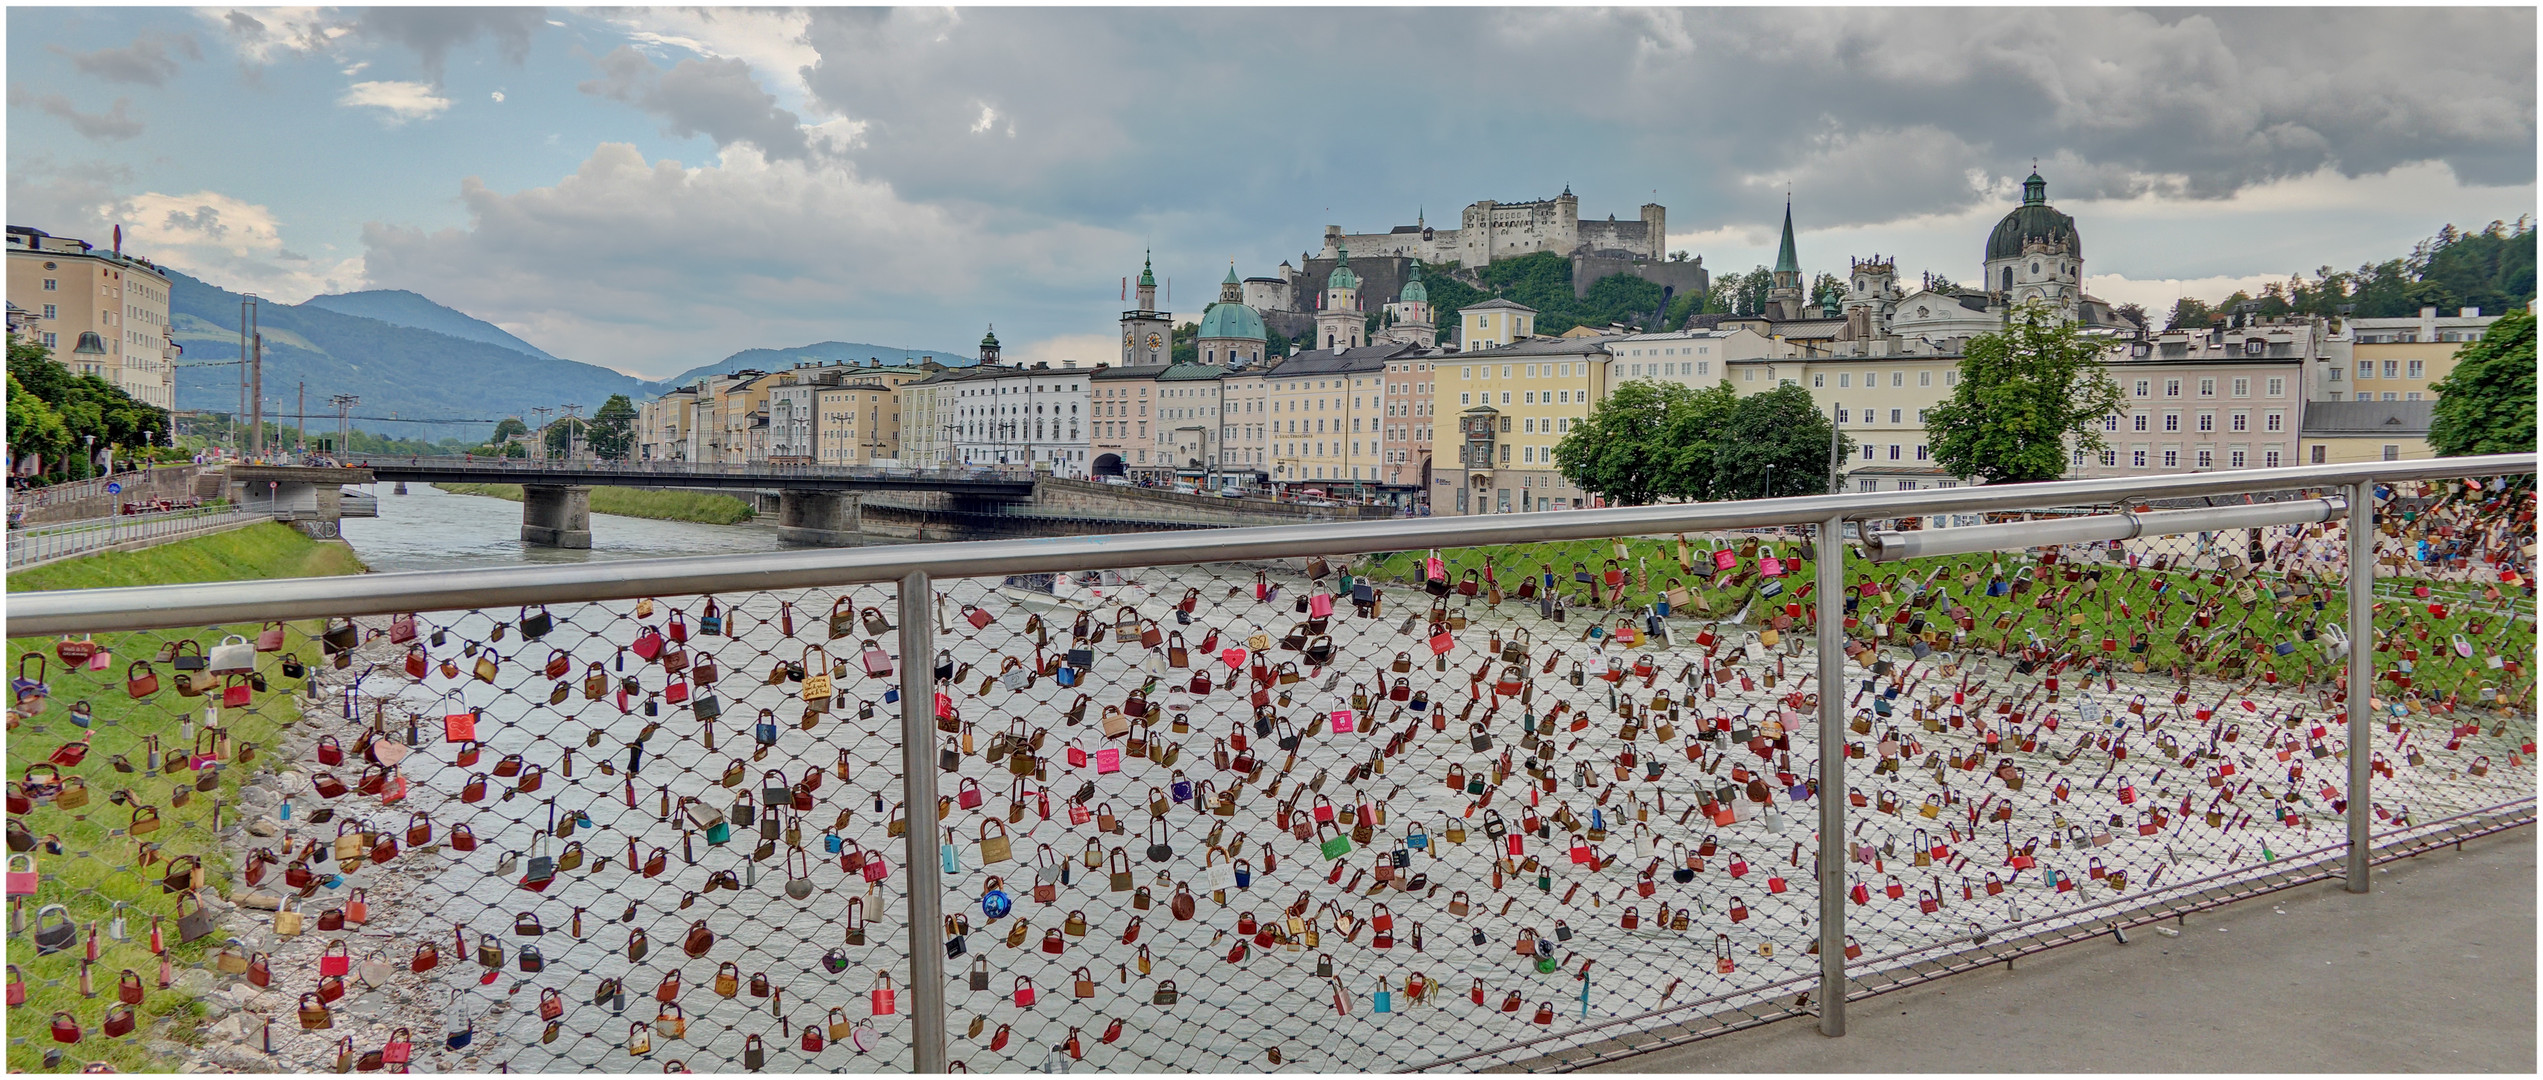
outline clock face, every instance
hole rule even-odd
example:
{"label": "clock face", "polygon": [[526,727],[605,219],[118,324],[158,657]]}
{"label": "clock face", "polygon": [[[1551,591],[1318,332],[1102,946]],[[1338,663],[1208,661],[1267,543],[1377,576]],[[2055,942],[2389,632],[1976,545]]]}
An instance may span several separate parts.
{"label": "clock face", "polygon": [[1137,337],[1135,331],[1125,331],[1123,342],[1126,348],[1134,345]]}
{"label": "clock face", "polygon": [[1146,339],[1147,346],[1151,349],[1155,349],[1161,347],[1163,343],[1163,339],[1161,335],[1151,332]]}

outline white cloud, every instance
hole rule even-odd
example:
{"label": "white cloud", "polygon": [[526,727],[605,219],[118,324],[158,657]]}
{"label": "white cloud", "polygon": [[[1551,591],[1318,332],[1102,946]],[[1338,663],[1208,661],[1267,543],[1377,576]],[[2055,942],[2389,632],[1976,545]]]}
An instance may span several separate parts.
{"label": "white cloud", "polygon": [[281,302],[296,303],[314,294],[362,288],[363,262],[359,257],[323,264],[286,249],[282,223],[270,208],[219,192],[204,190],[185,194],[147,192],[91,207],[92,228],[101,232],[118,223],[125,227],[125,249],[235,290],[254,291]]}
{"label": "white cloud", "polygon": [[1091,368],[1096,365],[1114,363],[1119,360],[1120,348],[1117,335],[1108,333],[1056,335],[1008,347],[1006,351],[1006,362],[1028,364],[1045,361],[1055,368],[1073,361],[1079,368]]}
{"label": "white cloud", "polygon": [[339,105],[358,108],[366,107],[383,109],[387,114],[382,120],[393,125],[412,120],[428,118],[450,107],[451,100],[435,93],[429,84],[410,81],[366,81],[352,84],[338,100]]}
{"label": "white cloud", "polygon": [[548,187],[501,193],[470,177],[459,192],[471,220],[467,228],[433,232],[376,224],[366,227],[367,265],[375,288],[410,288],[544,343],[560,354],[661,377],[752,344],[791,340],[944,341],[944,316],[971,333],[972,320],[998,317],[977,298],[1029,290],[1049,281],[1084,281],[1100,272],[1085,261],[1091,253],[1123,250],[1131,239],[1085,225],[999,222],[968,208],[913,202],[837,160],[768,159],[743,144],[727,150],[716,164],[691,167],[669,160],[647,161],[633,146],[603,143],[575,173]]}
{"label": "white cloud", "polygon": [[982,133],[992,130],[996,125],[999,114],[995,108],[983,102],[980,107],[978,118],[970,125],[969,132],[976,134]]}
{"label": "white cloud", "polygon": [[705,58],[737,58],[749,64],[786,107],[800,111],[818,106],[806,90],[800,70],[819,61],[819,54],[805,39],[810,16],[804,11],[733,8],[656,8],[627,8],[600,17],[624,31],[629,40],[660,56],[665,48],[678,48]]}
{"label": "white cloud", "polygon": [[505,94],[501,91],[492,91],[490,95],[493,102],[497,103],[501,103],[506,100]]}

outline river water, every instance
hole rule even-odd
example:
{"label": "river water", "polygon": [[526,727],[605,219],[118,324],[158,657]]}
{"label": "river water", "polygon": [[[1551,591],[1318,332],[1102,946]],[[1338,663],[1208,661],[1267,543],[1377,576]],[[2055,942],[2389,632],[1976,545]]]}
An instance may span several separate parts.
{"label": "river water", "polygon": [[779,548],[773,524],[757,523],[733,526],[592,514],[593,547],[587,551],[535,547],[520,540],[521,504],[489,497],[448,493],[427,484],[409,484],[407,496],[393,494],[394,484],[372,485],[378,495],[379,517],[345,519],[341,533],[372,570],[399,571],[597,561],[770,551]]}

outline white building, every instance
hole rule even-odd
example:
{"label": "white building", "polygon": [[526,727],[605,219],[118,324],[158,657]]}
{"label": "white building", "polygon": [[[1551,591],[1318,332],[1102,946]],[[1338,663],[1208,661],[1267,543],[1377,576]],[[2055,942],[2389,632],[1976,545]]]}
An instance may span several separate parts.
{"label": "white building", "polygon": [[932,387],[934,420],[953,465],[1031,465],[1060,477],[1085,478],[1090,472],[1088,445],[1091,371],[1038,363],[1028,368],[996,365],[985,362],[976,368],[949,370],[941,382],[934,378],[910,385]]}

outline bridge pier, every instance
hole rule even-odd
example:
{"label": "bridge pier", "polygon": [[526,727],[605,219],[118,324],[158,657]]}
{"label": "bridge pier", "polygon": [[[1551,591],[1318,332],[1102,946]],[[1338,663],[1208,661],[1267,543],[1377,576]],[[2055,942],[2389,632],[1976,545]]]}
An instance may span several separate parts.
{"label": "bridge pier", "polygon": [[523,521],[521,533],[523,542],[537,546],[573,549],[591,548],[589,486],[544,485],[524,484],[523,489]]}
{"label": "bridge pier", "polygon": [[851,493],[788,489],[780,491],[777,535],[780,542],[812,546],[859,546],[862,542],[861,497]]}

